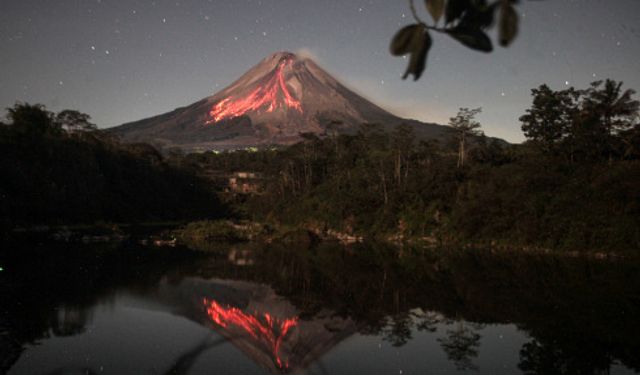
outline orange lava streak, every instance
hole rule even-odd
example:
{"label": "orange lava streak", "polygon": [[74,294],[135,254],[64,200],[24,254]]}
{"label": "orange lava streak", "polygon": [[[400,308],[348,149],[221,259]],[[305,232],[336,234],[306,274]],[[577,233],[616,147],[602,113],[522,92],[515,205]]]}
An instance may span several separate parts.
{"label": "orange lava streak", "polygon": [[[292,64],[292,59],[285,59],[278,63],[276,74],[271,77],[266,85],[257,88],[246,97],[234,99],[228,98],[222,100],[215,105],[209,114],[214,120],[210,122],[217,122],[223,119],[238,117],[249,111],[254,111],[266,107],[266,112],[272,112],[276,109],[282,107],[295,109],[302,113],[301,102],[292,96],[285,82],[283,72],[284,68]],[[281,92],[281,98],[277,95]]]}
{"label": "orange lava streak", "polygon": [[292,328],[296,327],[298,323],[298,317],[281,320],[274,318],[269,313],[264,313],[261,319],[252,315],[247,314],[238,308],[230,307],[225,308],[221,306],[214,300],[209,301],[205,298],[203,301],[208,315],[216,324],[223,328],[229,328],[229,326],[235,326],[240,328],[247,333],[253,338],[268,345],[271,350],[277,365],[281,368],[290,366],[285,361],[284,365],[279,353],[281,344],[283,340]]}

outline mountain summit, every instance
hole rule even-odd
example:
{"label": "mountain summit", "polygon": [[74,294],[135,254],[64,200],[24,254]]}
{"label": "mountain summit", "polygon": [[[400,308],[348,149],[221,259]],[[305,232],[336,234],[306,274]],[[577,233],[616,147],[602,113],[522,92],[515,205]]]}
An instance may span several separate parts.
{"label": "mountain summit", "polygon": [[378,123],[388,128],[403,123],[413,125],[421,136],[436,137],[446,132],[446,127],[402,119],[391,114],[348,89],[310,59],[301,57],[289,52],[278,52],[267,57],[222,91],[188,106],[157,116],[112,128],[111,132],[130,142],[149,142],[161,147],[178,147],[188,150],[223,149],[272,144],[290,144],[301,140],[300,135],[304,133],[326,134],[328,125],[340,132],[353,133],[361,123]]}

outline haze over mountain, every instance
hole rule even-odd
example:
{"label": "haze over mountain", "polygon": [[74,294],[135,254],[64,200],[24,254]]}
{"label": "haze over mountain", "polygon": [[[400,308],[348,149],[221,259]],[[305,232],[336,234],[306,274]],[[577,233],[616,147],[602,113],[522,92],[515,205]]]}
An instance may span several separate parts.
{"label": "haze over mountain", "polygon": [[298,56],[289,52],[278,52],[267,57],[229,86],[218,93],[192,104],[161,115],[129,123],[110,129],[111,132],[119,136],[126,142],[149,142],[162,148],[178,147],[188,151],[214,149],[225,149],[276,144],[291,144],[300,140],[303,133],[313,133],[321,136],[333,131],[344,133],[354,133],[362,123],[378,123],[388,130],[402,123],[412,126],[420,138],[439,138],[451,131],[448,127],[399,118],[372,103],[343,85],[309,58]]}

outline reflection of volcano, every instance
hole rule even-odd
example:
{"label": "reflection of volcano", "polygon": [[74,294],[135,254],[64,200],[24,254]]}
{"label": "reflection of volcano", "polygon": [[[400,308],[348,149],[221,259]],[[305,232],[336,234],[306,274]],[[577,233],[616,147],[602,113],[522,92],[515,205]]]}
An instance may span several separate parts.
{"label": "reflection of volcano", "polygon": [[[290,367],[288,361],[282,359],[280,355],[280,348],[283,341],[291,329],[297,326],[297,317],[290,318],[282,320],[274,318],[268,313],[256,317],[245,313],[241,310],[233,307],[224,308],[215,301],[210,301],[205,298],[203,302],[211,319],[230,337],[240,337],[244,335],[249,335],[258,346],[270,351],[278,367],[282,369]],[[240,332],[238,333],[228,334],[230,332]]]}
{"label": "reflection of volcano", "polygon": [[255,362],[272,373],[290,372],[308,367],[343,340],[355,333],[356,329],[353,321],[336,316],[327,310],[312,317],[299,318],[299,310],[287,300],[278,295],[270,286],[241,281],[207,280],[196,278],[187,278],[176,284],[161,282],[151,304],[143,307],[158,309],[158,303],[167,307],[172,313],[186,317],[202,325],[209,327],[224,337],[232,344]]}

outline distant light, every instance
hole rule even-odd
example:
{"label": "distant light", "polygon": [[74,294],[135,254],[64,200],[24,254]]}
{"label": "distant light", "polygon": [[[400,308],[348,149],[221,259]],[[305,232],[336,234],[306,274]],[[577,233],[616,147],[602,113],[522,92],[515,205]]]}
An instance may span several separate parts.
{"label": "distant light", "polygon": [[3,267],[0,267],[0,272],[4,271]]}

